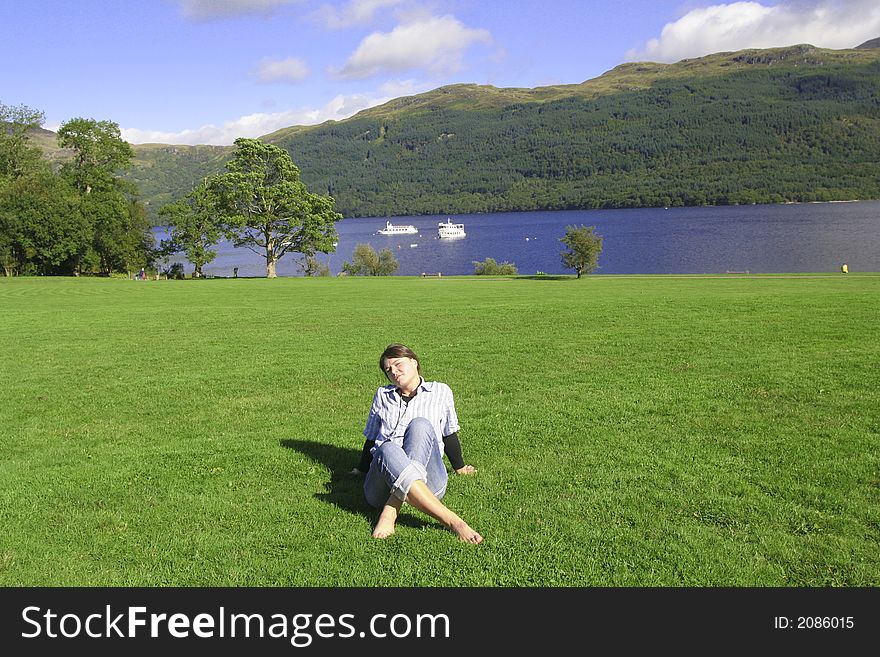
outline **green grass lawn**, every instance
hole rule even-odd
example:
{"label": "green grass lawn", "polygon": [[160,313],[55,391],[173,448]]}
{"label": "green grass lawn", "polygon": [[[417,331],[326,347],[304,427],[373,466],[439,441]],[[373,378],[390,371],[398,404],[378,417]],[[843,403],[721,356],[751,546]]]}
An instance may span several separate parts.
{"label": "green grass lawn", "polygon": [[[0,280],[0,368],[4,383],[0,415],[0,586],[878,586],[880,577],[880,275],[831,276],[521,278],[388,278],[162,281],[29,278]],[[419,353],[426,378],[445,381],[454,389],[466,460],[479,468],[475,477],[452,477],[445,502],[487,538],[480,547],[463,544],[433,520],[405,506],[396,535],[382,542],[369,537],[376,514],[364,503],[359,480],[348,474],[360,452],[364,422],[375,387],[384,383],[376,361],[386,344],[400,341]]]}

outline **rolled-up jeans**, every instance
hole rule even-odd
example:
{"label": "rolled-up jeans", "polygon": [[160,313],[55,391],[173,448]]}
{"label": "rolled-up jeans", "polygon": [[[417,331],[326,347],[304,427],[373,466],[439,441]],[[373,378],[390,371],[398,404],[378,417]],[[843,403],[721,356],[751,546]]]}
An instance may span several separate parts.
{"label": "rolled-up jeans", "polygon": [[433,425],[424,417],[417,417],[410,422],[402,439],[395,439],[384,442],[376,450],[364,483],[364,491],[366,499],[370,505],[379,508],[384,507],[391,493],[401,500],[405,499],[413,482],[422,479],[438,499],[444,496],[448,481],[448,476]]}

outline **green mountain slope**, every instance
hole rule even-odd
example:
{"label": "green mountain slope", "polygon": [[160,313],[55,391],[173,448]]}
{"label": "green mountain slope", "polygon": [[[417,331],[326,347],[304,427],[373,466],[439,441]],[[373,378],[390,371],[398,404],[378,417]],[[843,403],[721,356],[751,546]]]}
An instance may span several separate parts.
{"label": "green mountain slope", "polygon": [[[526,89],[507,89],[467,84],[449,86],[368,109],[344,121],[286,128],[262,138],[289,150],[311,192],[331,193],[345,217],[488,211],[866,199],[880,196],[880,51],[867,43],[855,50],[823,50],[808,45],[717,54],[672,64],[626,63],[586,83]],[[135,145],[135,166],[127,176],[137,183],[152,212],[164,203],[184,195],[206,175],[222,171],[232,147]]]}
{"label": "green mountain slope", "polygon": [[880,198],[880,103],[880,53],[876,50],[829,51],[800,45],[790,48],[719,54],[673,64],[626,64],[584,84],[526,90],[457,85],[371,109],[344,121],[265,137],[289,150],[311,188],[333,194],[341,211],[350,216],[516,210],[737,203]]}
{"label": "green mountain slope", "polygon": [[231,147],[205,145],[187,146],[156,144],[133,145],[135,156],[131,169],[123,176],[136,184],[151,216],[155,219],[159,208],[184,196],[207,176],[224,171],[224,165],[235,148]]}

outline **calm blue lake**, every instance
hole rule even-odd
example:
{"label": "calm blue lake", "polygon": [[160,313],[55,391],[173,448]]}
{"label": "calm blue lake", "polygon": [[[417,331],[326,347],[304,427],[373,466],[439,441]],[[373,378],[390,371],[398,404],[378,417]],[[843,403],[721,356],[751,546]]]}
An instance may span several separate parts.
{"label": "calm blue lake", "polygon": [[[358,243],[369,243],[377,249],[390,247],[400,262],[399,275],[417,275],[427,272],[455,275],[473,274],[473,261],[489,258],[514,263],[521,274],[574,272],[562,268],[560,239],[569,224],[593,226],[604,239],[597,274],[636,274],[719,273],[748,270],[753,273],[838,271],[842,263],[847,263],[850,271],[880,271],[880,201],[841,203],[537,212],[394,217],[394,224],[412,224],[420,230],[417,235],[383,236],[376,232],[385,226],[386,218],[344,219],[337,224],[339,238],[336,253],[317,256],[337,274]],[[203,269],[206,275],[231,276],[236,266],[239,276],[265,276],[265,261],[253,252],[221,242],[218,257]],[[437,224],[449,217],[465,226],[467,237],[455,240],[437,240]],[[296,254],[288,254],[278,262],[278,276],[300,276]],[[181,255],[168,260],[183,262],[189,275],[191,267]],[[155,228],[157,240],[166,236],[164,228]]]}

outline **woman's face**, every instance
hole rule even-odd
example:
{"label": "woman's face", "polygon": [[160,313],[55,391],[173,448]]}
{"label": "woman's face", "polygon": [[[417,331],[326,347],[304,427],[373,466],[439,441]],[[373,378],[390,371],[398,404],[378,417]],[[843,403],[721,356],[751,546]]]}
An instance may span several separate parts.
{"label": "woman's face", "polygon": [[420,378],[418,370],[418,364],[416,360],[408,357],[394,358],[386,359],[384,365],[384,369],[387,379],[399,388],[408,391],[412,391],[419,384]]}

